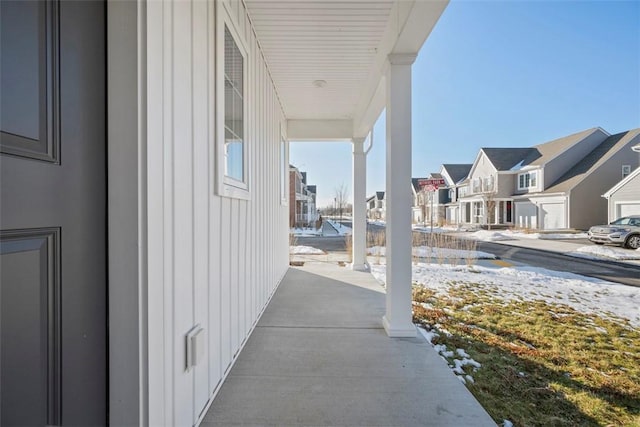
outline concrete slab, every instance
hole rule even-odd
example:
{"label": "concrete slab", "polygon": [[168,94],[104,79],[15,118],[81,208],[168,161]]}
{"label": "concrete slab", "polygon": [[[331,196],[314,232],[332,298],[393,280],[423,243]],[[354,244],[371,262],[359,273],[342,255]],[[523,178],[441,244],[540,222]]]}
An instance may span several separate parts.
{"label": "concrete slab", "polygon": [[426,341],[421,337],[409,339],[392,339],[387,337],[381,324],[385,301],[383,289],[369,273],[357,272],[326,263],[309,263],[303,267],[290,269],[202,422],[202,426],[468,426],[496,426],[494,422]]}

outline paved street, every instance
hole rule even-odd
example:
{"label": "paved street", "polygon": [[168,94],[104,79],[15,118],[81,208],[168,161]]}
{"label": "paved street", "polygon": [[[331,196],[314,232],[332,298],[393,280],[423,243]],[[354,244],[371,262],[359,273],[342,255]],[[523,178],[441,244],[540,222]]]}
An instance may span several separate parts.
{"label": "paved street", "polygon": [[[585,259],[568,256],[563,254],[564,248],[579,246],[586,246],[592,244],[587,240],[573,240],[543,241],[530,240],[518,242],[519,246],[514,245],[514,242],[477,242],[477,250],[492,253],[501,259],[557,271],[564,271],[601,279],[632,286],[640,287],[640,267],[621,263],[605,261]],[[298,245],[312,246],[328,252],[346,252],[346,245],[344,237],[336,235],[329,237],[300,237],[296,240]],[[373,224],[367,224],[368,231],[382,231],[386,227]],[[543,242],[545,247],[557,246],[557,252],[543,249]],[[341,221],[344,226],[352,227],[351,221]],[[536,248],[522,246],[537,246]]]}
{"label": "paved street", "polygon": [[[492,242],[477,242],[477,249],[494,254],[504,260],[508,260],[558,271],[566,271],[632,286],[640,286],[640,267],[605,261],[576,258],[559,253],[527,248]],[[591,244],[586,240],[585,245]]]}

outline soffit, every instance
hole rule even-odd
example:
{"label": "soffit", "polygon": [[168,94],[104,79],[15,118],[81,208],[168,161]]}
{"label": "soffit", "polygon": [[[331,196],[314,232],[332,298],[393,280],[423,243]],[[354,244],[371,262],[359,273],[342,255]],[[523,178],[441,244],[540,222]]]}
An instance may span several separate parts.
{"label": "soffit", "polygon": [[[290,1],[246,0],[247,9],[260,45],[288,119],[353,119],[357,105],[364,90],[379,47],[387,29],[394,1],[385,0],[353,1],[322,1],[300,0]],[[314,81],[326,81],[324,88],[315,86]]]}

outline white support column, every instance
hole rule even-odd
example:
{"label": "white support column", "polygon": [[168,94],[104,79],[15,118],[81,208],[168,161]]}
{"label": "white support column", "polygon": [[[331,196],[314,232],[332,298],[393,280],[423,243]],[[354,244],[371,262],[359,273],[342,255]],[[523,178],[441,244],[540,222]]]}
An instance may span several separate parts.
{"label": "white support column", "polygon": [[386,74],[386,196],[386,257],[387,261],[386,278],[386,313],[383,319],[384,327],[389,337],[416,337],[416,329],[412,321],[412,301],[411,297],[412,275],[412,267],[411,188],[411,66],[415,59],[416,54],[393,54],[388,57],[389,62]]}
{"label": "white support column", "polygon": [[364,151],[364,146],[365,138],[352,138],[353,152],[352,178],[353,198],[352,247],[352,270],[364,271],[368,270],[366,258],[366,237],[367,233],[366,214],[366,155]]}

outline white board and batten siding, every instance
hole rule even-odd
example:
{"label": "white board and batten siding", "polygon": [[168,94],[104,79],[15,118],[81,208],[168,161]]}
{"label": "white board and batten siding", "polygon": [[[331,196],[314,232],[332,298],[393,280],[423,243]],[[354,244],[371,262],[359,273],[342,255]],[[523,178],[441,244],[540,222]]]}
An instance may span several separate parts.
{"label": "white board and batten siding", "polygon": [[[288,209],[281,204],[279,163],[282,132],[286,129],[283,112],[242,3],[238,1],[219,2],[193,1],[147,2],[146,53],[147,147],[146,158],[148,270],[148,425],[194,425],[218,389],[288,267]],[[248,76],[244,99],[247,104],[245,146],[248,157],[249,200],[219,196],[216,191],[217,98],[225,94],[216,92],[216,17],[223,9],[246,49],[245,70]],[[196,325],[203,327],[204,356],[192,369],[186,370],[185,338],[188,332]]]}

